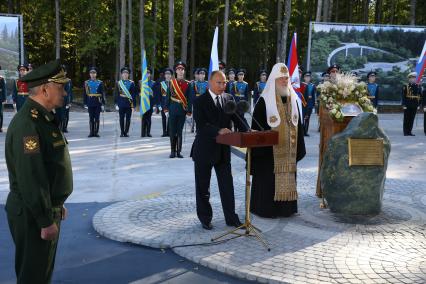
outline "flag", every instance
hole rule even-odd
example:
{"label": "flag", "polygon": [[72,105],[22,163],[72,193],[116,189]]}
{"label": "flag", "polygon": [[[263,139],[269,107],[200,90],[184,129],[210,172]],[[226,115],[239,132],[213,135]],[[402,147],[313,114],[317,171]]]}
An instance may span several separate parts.
{"label": "flag", "polygon": [[211,51],[210,63],[209,67],[208,78],[210,78],[211,73],[214,71],[219,70],[219,66],[218,49],[218,27],[216,26],[213,39]]}
{"label": "flag", "polygon": [[297,35],[298,34],[294,33],[291,43],[289,52],[287,65],[289,70],[289,74],[292,86],[298,97],[297,100],[300,113],[302,116],[302,105],[305,107],[307,104],[302,93],[301,88],[299,72],[298,58],[297,53]]}
{"label": "flag", "polygon": [[148,111],[151,108],[150,103],[150,96],[152,96],[152,90],[149,85],[148,83],[147,66],[146,53],[144,49],[142,52],[142,80],[141,84],[140,103],[140,113],[141,117],[142,117],[144,113]]}
{"label": "flag", "polygon": [[426,39],[421,53],[418,61],[416,65],[416,72],[417,74],[416,83],[419,83],[424,73],[426,66]]}

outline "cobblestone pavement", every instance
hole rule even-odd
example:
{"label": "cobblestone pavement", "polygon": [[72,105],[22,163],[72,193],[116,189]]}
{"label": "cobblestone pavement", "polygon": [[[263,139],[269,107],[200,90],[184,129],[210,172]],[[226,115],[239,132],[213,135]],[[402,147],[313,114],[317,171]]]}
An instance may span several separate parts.
{"label": "cobblestone pavement", "polygon": [[[243,237],[234,239],[215,245],[209,245],[185,247],[185,245],[200,243],[210,243],[211,238],[233,228],[225,226],[216,183],[212,178],[212,203],[214,210],[213,231],[206,231],[201,228],[195,213],[195,201],[192,186],[177,188],[171,190],[159,197],[145,200],[119,202],[98,212],[93,219],[93,225],[98,232],[106,237],[119,241],[140,244],[158,248],[171,248],[178,254],[204,266],[241,278],[267,283],[426,283],[426,192],[423,184],[415,181],[387,179],[383,210],[379,216],[347,220],[319,207],[319,200],[313,196],[316,173],[302,170],[299,174],[299,214],[291,218],[267,219],[253,216],[253,224],[262,230],[264,238],[271,244],[272,251],[268,252],[256,239]],[[243,189],[244,185],[243,162],[237,161],[232,166],[240,172],[234,175],[235,181],[237,206],[240,217],[244,218]]]}

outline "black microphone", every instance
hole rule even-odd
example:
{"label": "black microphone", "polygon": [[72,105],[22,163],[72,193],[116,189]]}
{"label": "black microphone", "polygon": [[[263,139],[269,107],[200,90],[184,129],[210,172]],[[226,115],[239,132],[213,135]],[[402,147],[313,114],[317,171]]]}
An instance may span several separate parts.
{"label": "black microphone", "polygon": [[238,114],[239,113],[248,113],[251,117],[252,119],[257,125],[260,129],[262,131],[264,131],[264,129],[260,124],[253,116],[249,110],[250,108],[250,106],[248,102],[244,100],[242,100],[238,102],[236,107],[237,107]]}
{"label": "black microphone", "polygon": [[250,127],[245,120],[241,118],[237,111],[237,107],[238,105],[232,100],[230,100],[226,102],[223,109],[226,114],[231,115],[235,114],[238,118],[243,124],[243,125],[247,127],[248,131],[252,131]]}

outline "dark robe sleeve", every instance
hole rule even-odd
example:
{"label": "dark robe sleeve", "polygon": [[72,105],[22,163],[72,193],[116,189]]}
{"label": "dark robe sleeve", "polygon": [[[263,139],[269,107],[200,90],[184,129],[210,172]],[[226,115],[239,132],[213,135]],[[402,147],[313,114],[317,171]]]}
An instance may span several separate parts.
{"label": "dark robe sleeve", "polygon": [[300,113],[299,112],[298,129],[297,145],[296,162],[298,162],[304,158],[306,154],[306,149],[304,139],[304,130],[301,121]]}

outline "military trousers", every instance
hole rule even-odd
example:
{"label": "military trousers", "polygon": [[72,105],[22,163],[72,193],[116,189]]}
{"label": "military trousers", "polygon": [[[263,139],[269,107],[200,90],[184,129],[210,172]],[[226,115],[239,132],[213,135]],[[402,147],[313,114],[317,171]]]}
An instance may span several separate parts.
{"label": "military trousers", "polygon": [[89,118],[89,122],[95,123],[93,122],[99,122],[100,118],[101,106],[89,106],[88,108]]}
{"label": "military trousers", "polygon": [[182,137],[183,129],[185,124],[186,116],[185,114],[181,115],[170,115],[169,118],[168,122],[169,128],[169,133],[170,137]]}
{"label": "military trousers", "polygon": [[412,131],[414,124],[415,117],[417,112],[417,108],[413,108],[407,107],[404,111],[403,130],[403,134],[406,135],[412,134]]}
{"label": "military trousers", "polygon": [[[7,216],[9,227],[15,246],[15,270],[18,284],[24,284],[28,283],[39,284],[43,284],[50,283],[54,267],[56,253],[58,242],[58,238],[52,241],[48,241],[41,239],[41,230],[38,226],[32,214],[25,206],[22,201],[15,197],[15,193],[10,193],[7,200],[6,206]],[[61,208],[57,207],[52,210],[53,218],[59,229],[61,221]]]}
{"label": "military trousers", "polygon": [[16,102],[15,101],[16,105],[16,110],[19,111],[20,109],[24,104],[28,96],[29,95],[17,95]]}
{"label": "military trousers", "polygon": [[2,130],[3,124],[3,117],[4,119],[3,114],[3,105],[0,101],[0,131]]}
{"label": "military trousers", "polygon": [[169,132],[168,128],[169,128],[168,124],[168,120],[164,111],[164,110],[161,111],[162,121],[162,125],[163,135],[168,135],[169,133],[167,132]]}

